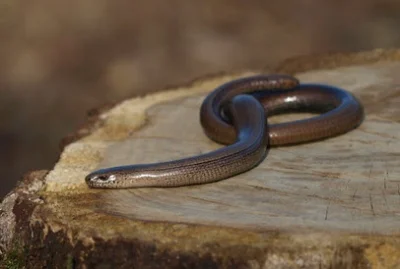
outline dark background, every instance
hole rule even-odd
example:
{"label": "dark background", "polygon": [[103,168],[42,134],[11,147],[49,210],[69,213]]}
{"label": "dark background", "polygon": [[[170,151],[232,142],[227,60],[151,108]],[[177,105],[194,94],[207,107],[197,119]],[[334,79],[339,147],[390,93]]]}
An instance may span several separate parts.
{"label": "dark background", "polygon": [[51,169],[58,157],[60,139],[83,123],[87,110],[105,103],[189,81],[200,76],[217,72],[256,68],[265,68],[291,56],[339,51],[345,52],[376,48],[397,47],[400,43],[400,1],[392,0],[312,0],[306,1],[292,0],[270,1],[220,0],[193,1],[183,0],[135,0],[73,0],[69,1],[49,0],[24,1],[20,0],[2,0],[0,7],[0,198],[6,194],[23,174],[31,170]]}

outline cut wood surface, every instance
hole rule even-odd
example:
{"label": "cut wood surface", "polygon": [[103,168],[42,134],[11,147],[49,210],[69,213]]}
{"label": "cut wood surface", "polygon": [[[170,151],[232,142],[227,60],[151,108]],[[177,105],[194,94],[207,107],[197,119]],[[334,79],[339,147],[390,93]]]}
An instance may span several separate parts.
{"label": "cut wood surface", "polygon": [[[140,268],[330,268],[390,268],[400,268],[400,80],[400,53],[396,50],[377,50],[358,54],[323,56],[290,60],[275,70],[216,76],[198,80],[188,85],[139,98],[132,98],[100,113],[94,122],[78,132],[71,143],[65,146],[58,163],[43,179],[44,187],[40,193],[40,201],[26,222],[42,231],[39,237],[42,242],[48,242],[49,233],[61,233],[51,239],[51,244],[66,244],[75,264],[95,265],[101,262],[110,266],[131,265]],[[94,190],[87,187],[84,181],[85,175],[95,169],[121,165],[167,161],[205,153],[222,147],[206,137],[199,122],[199,108],[206,94],[218,86],[233,79],[273,71],[293,74],[303,83],[320,83],[338,86],[352,92],[364,106],[366,116],[361,126],[348,133],[318,142],[288,147],[271,148],[265,160],[256,168],[243,174],[214,183],[180,188],[148,188],[117,190]],[[312,116],[307,114],[273,116],[269,122],[281,122]]]}

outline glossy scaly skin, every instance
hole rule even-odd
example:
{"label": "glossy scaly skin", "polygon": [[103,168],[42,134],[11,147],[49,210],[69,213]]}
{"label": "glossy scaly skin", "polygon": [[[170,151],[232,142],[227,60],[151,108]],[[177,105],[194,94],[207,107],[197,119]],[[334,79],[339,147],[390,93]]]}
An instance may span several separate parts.
{"label": "glossy scaly skin", "polygon": [[[273,115],[298,111],[324,113],[308,119],[269,125],[269,146],[282,146],[309,142],[339,135],[357,127],[363,121],[363,108],[355,97],[348,92],[336,87],[317,84],[298,84],[297,80],[289,76],[279,75],[257,76],[237,80],[224,84],[208,95],[202,104],[200,112],[200,120],[204,130],[208,137],[221,144],[230,144],[236,141],[236,132],[232,125],[222,117],[224,104],[233,96],[244,93],[252,93],[263,105],[269,117]],[[274,84],[269,81],[276,81]]]}
{"label": "glossy scaly skin", "polygon": [[[305,85],[298,85],[298,81],[293,77],[285,75],[260,75],[231,81],[219,87],[207,96],[201,107],[200,114],[200,121],[207,136],[215,141],[228,146],[209,153],[184,159],[160,163],[137,165],[121,166],[97,170],[86,176],[86,183],[93,188],[126,188],[149,187],[174,187],[208,183],[218,181],[247,171],[258,165],[265,158],[267,145],[278,146],[302,143],[323,139],[344,133],[355,128],[363,121],[363,109],[355,97],[346,91],[330,86],[313,84]],[[266,114],[271,115],[280,114],[289,111],[301,111],[318,112],[324,114],[308,119],[271,125],[267,124]]]}
{"label": "glossy scaly skin", "polygon": [[103,169],[94,172],[86,177],[86,182],[90,187],[101,188],[119,188],[142,187],[173,187],[214,182],[246,171],[252,168],[265,158],[267,148],[266,123],[266,119],[263,107],[255,98],[249,95],[239,95],[234,97],[229,105],[232,114],[234,125],[238,132],[238,139],[236,143],[209,153],[189,158],[174,161],[144,165],[139,165],[125,166]]}

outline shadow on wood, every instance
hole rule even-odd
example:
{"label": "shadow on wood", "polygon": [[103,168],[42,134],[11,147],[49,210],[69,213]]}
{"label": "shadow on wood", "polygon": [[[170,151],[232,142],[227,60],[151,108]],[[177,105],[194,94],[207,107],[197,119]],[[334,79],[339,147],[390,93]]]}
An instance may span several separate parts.
{"label": "shadow on wood", "polygon": [[[98,114],[96,119],[70,139],[54,169],[47,173],[38,172],[27,175],[19,187],[6,197],[2,204],[3,212],[0,230],[4,235],[1,242],[3,251],[22,247],[26,256],[36,265],[61,266],[69,264],[91,268],[101,264],[107,268],[121,267],[132,268],[343,268],[395,267],[400,258],[400,106],[400,83],[397,76],[400,71],[400,52],[396,50],[376,50],[348,55],[339,54],[288,60],[273,71],[295,74],[302,83],[313,82],[335,85],[351,91],[364,104],[366,117],[360,128],[346,134],[319,142],[289,147],[272,148],[267,157],[257,168],[232,178],[211,184],[168,189],[150,188],[123,190],[92,190],[87,188],[84,178],[87,173],[99,167],[166,161],[208,152],[222,146],[211,141],[204,135],[199,122],[199,107],[205,95],[216,87],[232,79],[253,74],[254,72],[209,77],[181,87],[139,98],[129,99]],[[286,115],[272,118],[272,122],[286,121],[310,115]]]}

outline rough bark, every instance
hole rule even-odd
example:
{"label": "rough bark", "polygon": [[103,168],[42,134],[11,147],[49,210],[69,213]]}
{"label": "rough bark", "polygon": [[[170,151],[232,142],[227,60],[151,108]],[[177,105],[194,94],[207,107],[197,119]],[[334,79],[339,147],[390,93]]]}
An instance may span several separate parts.
{"label": "rough bark", "polygon": [[[366,117],[362,125],[356,130],[334,138],[310,144],[271,149],[267,157],[260,166],[244,174],[212,184],[168,189],[94,190],[88,189],[83,179],[86,174],[95,168],[126,164],[156,162],[180,158],[210,151],[219,147],[203,134],[198,119],[199,107],[205,95],[217,86],[232,79],[260,72],[250,72],[216,76],[200,79],[187,85],[139,98],[133,98],[91,114],[90,123],[63,141],[63,151],[58,162],[51,171],[38,171],[25,176],[18,187],[2,201],[0,214],[0,245],[4,260],[2,265],[14,263],[25,264],[29,269],[44,266],[51,268],[222,268],[400,268],[400,88],[398,78],[400,70],[400,50],[375,50],[361,53],[313,56],[288,60],[274,70],[263,70],[264,73],[281,72],[294,74],[303,82],[316,82],[340,86],[354,93],[364,105]],[[286,115],[272,118],[271,121],[286,121],[308,115]]]}

